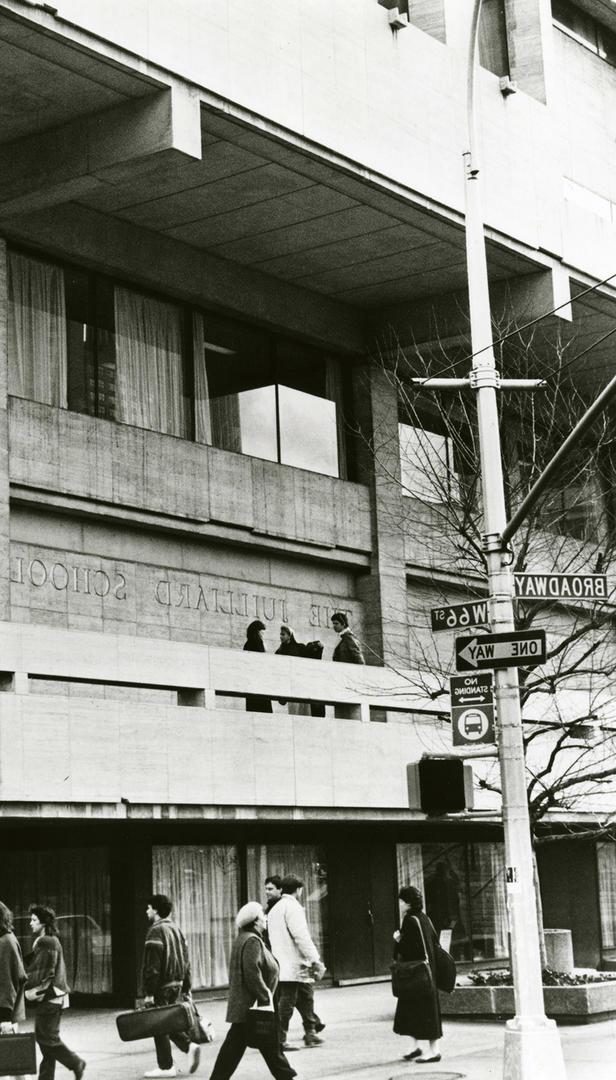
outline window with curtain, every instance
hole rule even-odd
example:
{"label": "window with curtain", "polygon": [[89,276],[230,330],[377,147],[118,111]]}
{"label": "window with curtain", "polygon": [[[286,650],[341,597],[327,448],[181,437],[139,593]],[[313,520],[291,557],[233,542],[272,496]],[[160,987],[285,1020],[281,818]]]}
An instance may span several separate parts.
{"label": "window with curtain", "polygon": [[116,360],[116,419],[126,423],[185,438],[190,436],[190,414],[184,383],[182,312],[178,306],[116,286],[114,293]]}
{"label": "window with curtain", "polygon": [[451,953],[457,959],[463,961],[477,961],[485,959],[505,959],[508,954],[507,912],[504,879],[504,854],[502,845],[490,843],[454,844],[408,844],[396,845],[398,886],[413,885],[423,893],[426,911],[438,932],[451,930]]}
{"label": "window with curtain", "polygon": [[55,265],[12,251],[8,254],[8,340],[9,362],[9,393],[59,407],[67,407],[67,325],[63,269]]}
{"label": "window with curtain", "polygon": [[601,931],[601,941],[603,957],[611,959],[616,955],[616,844],[612,841],[599,841],[596,846],[599,893],[599,900]]}
{"label": "window with curtain", "polygon": [[247,869],[248,899],[255,899],[263,903],[265,877],[274,874],[282,876],[292,873],[305,882],[301,902],[305,909],[310,933],[325,964],[329,963],[328,892],[327,869],[324,850],[318,846],[278,844],[274,845],[250,845],[247,850]]}
{"label": "window with curtain", "polygon": [[194,989],[209,988],[227,984],[229,956],[235,935],[234,920],[240,906],[239,895],[239,869],[236,848],[229,845],[186,846],[154,846],[152,860],[153,891],[169,895],[174,902],[174,915],[186,938],[190,957],[193,985]]}
{"label": "window with curtain", "polygon": [[52,907],[56,911],[59,936],[62,943],[69,985],[74,992],[89,994],[103,994],[112,992],[110,874],[108,849],[95,847],[86,849],[51,849],[44,851],[4,851],[0,865],[0,893],[13,912],[16,933],[25,954],[31,952],[32,937],[29,925],[29,906],[36,902]]}

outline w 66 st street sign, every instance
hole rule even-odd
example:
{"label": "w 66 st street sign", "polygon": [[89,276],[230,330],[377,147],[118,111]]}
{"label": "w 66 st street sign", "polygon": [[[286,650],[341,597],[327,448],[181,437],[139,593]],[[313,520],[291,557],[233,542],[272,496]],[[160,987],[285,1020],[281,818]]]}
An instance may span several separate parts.
{"label": "w 66 st street sign", "polygon": [[456,639],[456,670],[460,672],[520,666],[530,666],[546,662],[546,649],[545,630],[533,630],[531,631],[510,632],[499,634],[479,634],[474,636],[460,637]]}

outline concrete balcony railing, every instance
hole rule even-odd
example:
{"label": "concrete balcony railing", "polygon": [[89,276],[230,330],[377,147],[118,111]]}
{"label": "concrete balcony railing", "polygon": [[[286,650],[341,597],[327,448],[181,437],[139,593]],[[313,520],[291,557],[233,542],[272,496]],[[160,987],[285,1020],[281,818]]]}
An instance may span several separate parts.
{"label": "concrete balcony railing", "polygon": [[[126,806],[311,807],[409,810],[405,766],[430,748],[443,753],[450,745],[450,730],[414,696],[406,678],[386,669],[259,654],[160,640],[5,623],[0,625],[1,684],[0,703],[0,801],[20,805],[16,812],[25,814],[32,803],[62,804],[68,814],[75,804],[103,804],[97,813],[116,816]],[[290,715],[277,700],[326,702],[326,716]],[[277,709],[272,714],[245,711],[245,694],[271,695]]]}

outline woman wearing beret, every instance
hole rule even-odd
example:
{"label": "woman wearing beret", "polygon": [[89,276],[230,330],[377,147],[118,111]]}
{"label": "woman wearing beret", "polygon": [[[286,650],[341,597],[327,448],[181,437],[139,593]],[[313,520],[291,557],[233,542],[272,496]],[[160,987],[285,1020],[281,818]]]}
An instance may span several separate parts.
{"label": "woman wearing beret", "polygon": [[[262,906],[253,901],[244,905],[238,913],[235,922],[238,933],[233,945],[229,965],[229,994],[226,1018],[231,1025],[218,1054],[210,1080],[229,1080],[238,1066],[247,1048],[247,1031],[248,1011],[255,1002],[260,1006],[271,1005],[278,981],[278,964],[263,939],[266,921]],[[297,1075],[289,1064],[277,1038],[272,1047],[260,1051],[272,1075],[278,1080],[290,1080]]]}

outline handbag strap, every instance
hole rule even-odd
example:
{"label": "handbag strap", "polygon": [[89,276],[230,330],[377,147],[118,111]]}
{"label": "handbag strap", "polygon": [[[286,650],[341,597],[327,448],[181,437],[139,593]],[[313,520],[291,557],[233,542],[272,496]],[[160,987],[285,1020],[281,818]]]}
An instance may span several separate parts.
{"label": "handbag strap", "polygon": [[429,960],[426,943],[423,931],[420,920],[417,916],[412,916],[417,923],[420,933],[424,950],[425,958],[429,964]]}

